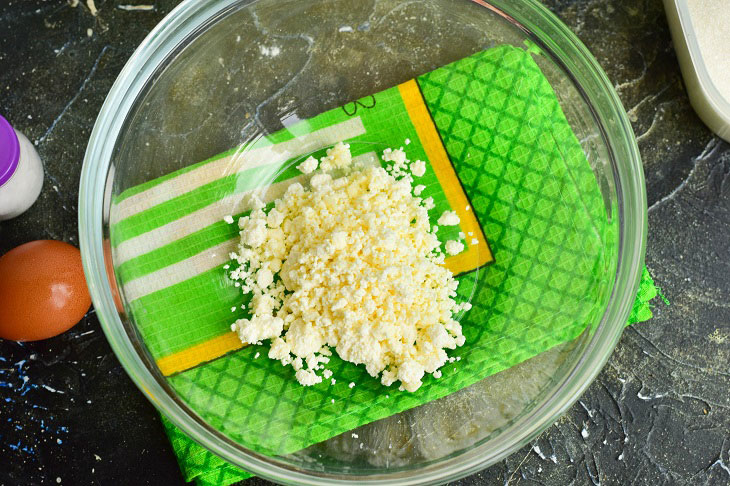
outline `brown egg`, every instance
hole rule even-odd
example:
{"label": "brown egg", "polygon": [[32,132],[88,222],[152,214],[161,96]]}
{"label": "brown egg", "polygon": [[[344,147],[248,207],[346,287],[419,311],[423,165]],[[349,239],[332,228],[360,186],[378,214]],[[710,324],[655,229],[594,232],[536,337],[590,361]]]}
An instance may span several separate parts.
{"label": "brown egg", "polygon": [[70,244],[52,240],[40,240],[21,245],[8,252],[0,258],[0,338],[21,341],[29,341],[49,338],[57,335],[71,328],[85,315],[91,304],[90,298],[85,279],[79,250]]}

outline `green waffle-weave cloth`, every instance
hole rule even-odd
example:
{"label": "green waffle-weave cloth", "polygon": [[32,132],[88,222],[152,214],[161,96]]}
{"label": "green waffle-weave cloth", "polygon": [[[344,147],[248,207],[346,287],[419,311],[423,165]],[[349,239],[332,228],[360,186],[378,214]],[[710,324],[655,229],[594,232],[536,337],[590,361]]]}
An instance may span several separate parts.
{"label": "green waffle-weave cloth", "polygon": [[[200,486],[225,486],[252,477],[253,475],[223,460],[196,443],[189,438],[163,416],[163,424],[176,456],[185,480],[194,481]],[[646,267],[643,271],[639,290],[626,326],[651,319],[652,315],[650,301],[656,297],[658,293],[657,289]]]}

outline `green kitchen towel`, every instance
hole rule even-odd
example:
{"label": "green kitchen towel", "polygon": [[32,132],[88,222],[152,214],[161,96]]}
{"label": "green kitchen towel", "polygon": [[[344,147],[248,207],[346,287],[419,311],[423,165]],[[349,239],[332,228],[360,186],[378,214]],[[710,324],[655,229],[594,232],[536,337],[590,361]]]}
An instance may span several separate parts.
{"label": "green kitchen towel", "polygon": [[[120,289],[150,354],[179,396],[212,427],[248,448],[266,454],[288,454],[354,428],[444,396],[592,330],[606,306],[617,261],[618,220],[616,207],[606,207],[594,174],[552,88],[528,50],[501,45],[427,73],[414,80],[296,124],[253,143],[128,190],[113,200],[110,236]],[[349,142],[355,156],[368,163],[384,163],[378,156],[384,147],[404,146],[410,158],[428,161],[424,195],[433,197],[437,207],[430,212],[434,221],[446,208],[469,215],[458,228],[442,228],[438,235],[442,241],[461,231],[469,234],[465,251],[453,264],[459,275],[459,299],[471,301],[473,308],[460,318],[467,343],[455,352],[462,360],[445,366],[440,380],[428,376],[417,393],[386,389],[361,368],[333,357],[329,365],[337,381],[303,388],[294,379],[292,369],[267,359],[268,345],[242,347],[228,326],[245,315],[240,292],[224,275],[228,252],[235,248],[237,228],[222,221],[224,216],[247,214],[246,194],[273,183],[263,195],[270,199],[300,175],[292,166],[298,158],[342,140]],[[199,450],[193,450],[192,473],[210,472],[210,466]],[[648,314],[641,304],[632,315],[638,322]],[[182,444],[180,451],[191,451],[184,440],[172,440]]]}
{"label": "green kitchen towel", "polygon": [[184,478],[186,482],[195,481],[198,486],[226,486],[254,476],[228,463],[191,440],[162,415],[162,422],[176,456]]}
{"label": "green kitchen towel", "polygon": [[[163,423],[174,450],[185,480],[189,482],[194,481],[200,486],[226,486],[253,476],[252,475],[223,460],[200,446],[190,439],[180,430],[163,417]],[[652,315],[650,301],[658,295],[658,291],[648,270],[644,268],[641,278],[640,285],[632,310],[626,326],[651,319]]]}

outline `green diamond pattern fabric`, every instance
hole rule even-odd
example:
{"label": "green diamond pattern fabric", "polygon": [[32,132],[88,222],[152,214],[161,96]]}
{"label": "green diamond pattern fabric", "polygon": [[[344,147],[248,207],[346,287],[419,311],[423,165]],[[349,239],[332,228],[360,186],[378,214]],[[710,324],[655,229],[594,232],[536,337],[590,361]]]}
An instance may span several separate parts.
{"label": "green diamond pattern fabric", "polygon": [[646,266],[642,272],[640,284],[636,299],[626,325],[629,325],[646,321],[653,317],[650,303],[655,297],[660,296],[666,305],[670,302],[660,293],[653,280]]}
{"label": "green diamond pattern fabric", "polygon": [[[186,435],[163,417],[163,424],[172,444],[173,448],[186,481],[194,481],[200,486],[225,486],[248,478],[252,475],[224,461],[191,440]],[[658,291],[648,270],[644,267],[636,299],[626,326],[651,319],[652,315],[650,301],[658,295]]]}
{"label": "green diamond pattern fabric", "polygon": [[[608,298],[605,279],[615,274],[618,222],[608,217],[596,179],[550,85],[529,52],[512,46],[498,46],[418,77],[417,82],[450,159],[492,248],[496,263],[460,277],[459,296],[474,306],[460,318],[467,344],[455,352],[462,360],[445,366],[440,380],[427,375],[422,386],[415,394],[388,388],[386,395],[381,384],[361,368],[334,357],[329,365],[338,383],[325,382],[305,389],[296,382],[292,370],[266,358],[268,346],[249,346],[168,378],[190,407],[217,430],[250,449],[269,455],[287,454],[368,423],[442,397],[589,331],[604,311]],[[180,284],[180,294],[153,293],[132,305],[153,356],[182,347],[190,337],[174,342],[154,340],[181,316],[166,313],[165,308],[187,302],[181,293],[198,294],[207,280],[220,277],[222,269],[216,268]],[[169,424],[165,424],[186,477],[204,484],[228,484],[247,475],[201,449]],[[216,196],[216,191],[206,186],[169,204],[176,214],[157,208],[120,222],[112,239],[116,245],[178,217],[189,203],[201,208]],[[393,134],[412,133],[396,88],[372,96],[386,111],[367,110],[361,115],[369,136],[387,143],[399,143]],[[230,287],[200,296],[200,310],[190,309],[190,316],[206,312],[213,318],[228,310],[217,302],[236,298]],[[651,318],[648,302],[657,292],[646,271],[629,323]],[[141,265],[128,264],[123,270],[130,279],[145,275],[147,265],[157,268],[168,264],[169,254],[163,252]],[[203,249],[212,235],[231,238],[208,228],[192,235],[190,244],[175,243],[181,253],[194,244]],[[312,128],[343,120],[333,111],[313,118]],[[201,341],[207,337],[190,328],[190,336]]]}
{"label": "green diamond pattern fabric", "polygon": [[254,476],[224,461],[188,438],[184,433],[162,416],[162,423],[174,450],[185,481],[194,481],[200,486],[225,486]]}

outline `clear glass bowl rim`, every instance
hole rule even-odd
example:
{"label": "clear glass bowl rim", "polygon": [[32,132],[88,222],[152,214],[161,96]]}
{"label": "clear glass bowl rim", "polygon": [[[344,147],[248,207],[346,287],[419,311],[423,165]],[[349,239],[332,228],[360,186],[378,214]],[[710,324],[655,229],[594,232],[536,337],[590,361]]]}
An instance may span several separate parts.
{"label": "clear glass bowl rim", "polygon": [[627,116],[616,93],[606,75],[581,41],[546,8],[535,0],[471,0],[500,15],[520,28],[541,46],[569,73],[591,107],[608,147],[617,192],[620,229],[617,273],[607,309],[581,356],[570,371],[538,406],[518,419],[497,437],[458,455],[448,457],[416,470],[365,477],[346,477],[296,469],[241,447],[208,426],[171,391],[170,387],[156,378],[126,332],[116,308],[105,265],[104,230],[108,224],[110,182],[113,177],[112,154],[124,122],[138,95],[157,68],[188,36],[227,12],[240,0],[185,0],[157,25],[135,51],[117,78],[104,103],[91,134],[83,164],[79,194],[79,240],[87,283],[104,332],[120,362],[134,382],[160,412],[195,441],[222,458],[252,473],[281,483],[307,485],[339,484],[351,478],[362,484],[394,484],[411,485],[438,484],[474,473],[503,459],[525,445],[551,424],[576,401],[604,366],[620,337],[633,304],[643,266],[647,229],[647,207],[643,170],[637,144]]}

